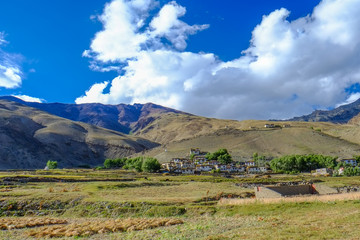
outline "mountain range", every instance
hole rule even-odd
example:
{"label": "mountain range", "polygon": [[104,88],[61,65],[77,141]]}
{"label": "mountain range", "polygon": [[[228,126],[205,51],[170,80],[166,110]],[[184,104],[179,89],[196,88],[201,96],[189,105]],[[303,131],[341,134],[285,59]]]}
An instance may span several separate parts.
{"label": "mountain range", "polygon": [[153,121],[155,116],[167,113],[178,113],[186,115],[190,115],[190,114],[179,111],[173,109],[150,103],[144,104],[137,104],[129,105],[125,104],[111,105],[106,105],[98,103],[78,104],[50,103],[27,102],[12,96],[1,96],[0,99],[16,102],[27,106],[36,108],[54,115],[75,121],[78,121],[128,134],[144,128],[148,124]]}
{"label": "mountain range", "polygon": [[[289,121],[296,121],[317,122],[328,122],[344,124],[347,123],[360,114],[360,99],[358,99],[358,100],[352,103],[340,106],[334,109],[330,110],[317,110],[308,115],[306,115],[289,119]],[[354,119],[352,122],[354,123]]]}
{"label": "mountain range", "polygon": [[48,160],[57,160],[60,167],[76,167],[81,165],[100,166],[106,158],[111,158],[146,155],[156,157],[163,163],[174,157],[186,157],[190,148],[199,147],[207,151],[214,151],[222,147],[228,148],[235,159],[250,159],[254,152],[271,157],[275,157],[288,154],[304,154],[313,153],[345,157],[350,157],[360,154],[360,128],[359,124],[360,101],[355,102],[349,105],[345,105],[330,111],[316,111],[310,115],[292,119],[288,121],[275,121],[276,128],[263,128],[268,121],[261,121],[249,120],[245,121],[225,120],[202,117],[150,103],[129,105],[125,104],[113,105],[107,105],[95,103],[84,104],[43,103],[26,102],[11,96],[2,96],[0,100],[0,169],[21,168],[43,168]]}

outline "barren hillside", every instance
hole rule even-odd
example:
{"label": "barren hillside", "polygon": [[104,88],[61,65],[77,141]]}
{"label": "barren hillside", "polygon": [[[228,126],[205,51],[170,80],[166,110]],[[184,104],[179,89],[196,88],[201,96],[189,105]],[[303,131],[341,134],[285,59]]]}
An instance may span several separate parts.
{"label": "barren hillside", "polygon": [[0,169],[23,168],[43,168],[49,159],[58,161],[60,167],[74,167],[86,164],[92,166],[102,164],[105,158],[123,157],[138,152],[157,146],[159,144],[137,137],[131,136],[79,122],[75,122],[46,113],[39,110],[16,103],[0,99]]}

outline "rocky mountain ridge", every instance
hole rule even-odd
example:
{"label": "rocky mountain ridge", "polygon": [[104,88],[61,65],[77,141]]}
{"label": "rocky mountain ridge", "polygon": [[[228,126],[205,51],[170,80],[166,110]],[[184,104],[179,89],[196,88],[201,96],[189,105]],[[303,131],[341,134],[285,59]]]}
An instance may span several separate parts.
{"label": "rocky mountain ridge", "polygon": [[77,104],[53,103],[47,103],[27,102],[12,96],[1,96],[0,99],[16,102],[45,111],[51,114],[71,120],[83,122],[127,134],[135,132],[145,127],[156,118],[163,114],[170,113],[175,113],[187,115],[191,115],[191,114],[183,112],[151,103],[141,104],[132,104],[134,105],[127,104],[109,105],[97,103]]}
{"label": "rocky mountain ridge", "polygon": [[345,124],[349,122],[349,121],[360,113],[360,99],[350,104],[343,105],[331,110],[317,110],[308,115],[306,115],[299,117],[295,117],[287,121],[294,121],[315,122],[330,122],[334,123]]}

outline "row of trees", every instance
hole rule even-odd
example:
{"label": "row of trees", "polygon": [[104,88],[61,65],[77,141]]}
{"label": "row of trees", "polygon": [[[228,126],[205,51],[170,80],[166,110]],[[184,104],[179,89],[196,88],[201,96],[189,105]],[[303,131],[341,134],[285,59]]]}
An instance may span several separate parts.
{"label": "row of trees", "polygon": [[129,170],[135,170],[139,172],[155,172],[159,170],[160,170],[161,166],[157,159],[156,158],[146,157],[138,157],[134,158],[126,158],[110,159],[106,159],[104,162],[104,168],[111,169],[121,168]]}
{"label": "row of trees", "polygon": [[352,167],[346,166],[348,167],[344,167],[344,175],[347,176],[360,176],[360,168],[358,167]]}
{"label": "row of trees", "polygon": [[291,155],[285,156],[278,158],[276,158],[270,161],[270,166],[273,171],[277,173],[290,173],[309,172],[318,168],[330,168],[334,169],[337,165],[336,161],[337,157],[326,156],[320,155],[310,154],[312,155]]}
{"label": "row of trees", "polygon": [[[346,165],[345,163],[341,162],[334,168],[335,172],[334,176],[337,176],[340,168],[342,168],[344,169],[343,174],[346,176],[360,176],[360,170],[359,163],[357,167],[349,166],[351,165]],[[359,158],[357,157],[354,158],[357,160],[358,164],[359,162]]]}

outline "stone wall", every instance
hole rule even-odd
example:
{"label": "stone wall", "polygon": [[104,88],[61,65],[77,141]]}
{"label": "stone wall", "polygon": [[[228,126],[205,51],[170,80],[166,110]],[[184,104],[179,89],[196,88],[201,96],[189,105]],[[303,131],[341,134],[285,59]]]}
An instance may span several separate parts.
{"label": "stone wall", "polygon": [[305,195],[318,193],[317,192],[313,186],[309,184],[305,185],[285,186],[275,186],[259,187],[255,187],[255,192],[256,198],[275,198],[287,196]]}

